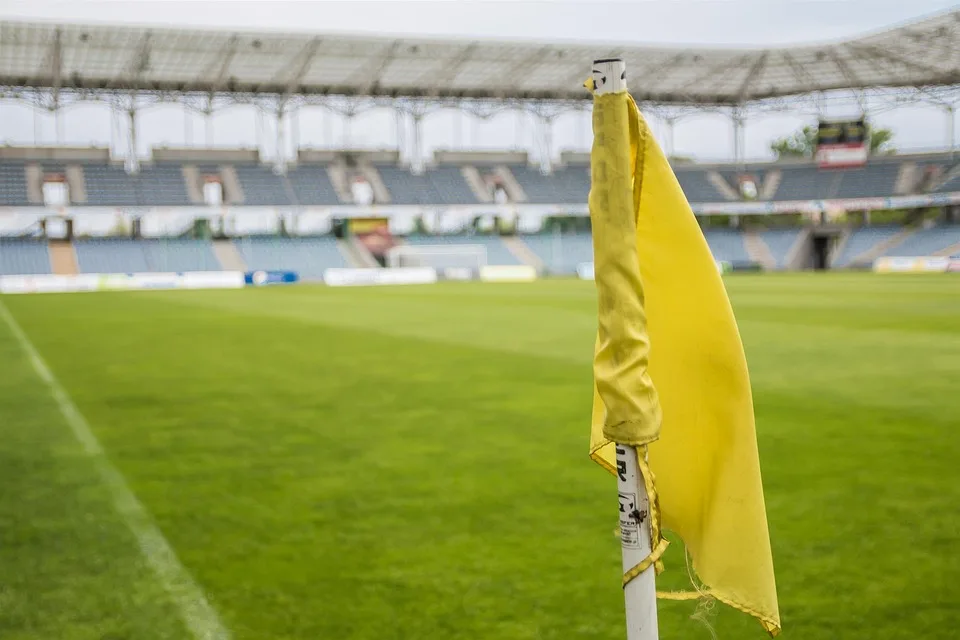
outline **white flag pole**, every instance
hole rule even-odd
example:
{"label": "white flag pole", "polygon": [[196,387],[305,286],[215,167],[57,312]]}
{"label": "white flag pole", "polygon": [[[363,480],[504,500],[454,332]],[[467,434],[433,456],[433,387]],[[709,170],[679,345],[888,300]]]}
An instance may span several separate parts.
{"label": "white flag pole", "polygon": [[[619,524],[621,535],[622,567],[624,574],[651,555],[650,507],[646,489],[637,464],[637,452],[635,447],[616,445],[618,480],[619,506]],[[628,640],[658,640],[658,625],[655,578],[655,569],[652,565],[624,586],[624,592]]]}
{"label": "white flag pole", "polygon": [[[624,574],[651,555],[650,507],[646,487],[638,467],[637,452],[634,447],[617,444],[616,449],[619,500],[619,524],[621,535],[622,565]],[[628,640],[658,640],[658,627],[655,576],[655,569],[652,565],[624,586],[624,591]],[[627,90],[624,62],[620,59],[603,59],[594,61],[592,72],[595,94],[600,95]]]}

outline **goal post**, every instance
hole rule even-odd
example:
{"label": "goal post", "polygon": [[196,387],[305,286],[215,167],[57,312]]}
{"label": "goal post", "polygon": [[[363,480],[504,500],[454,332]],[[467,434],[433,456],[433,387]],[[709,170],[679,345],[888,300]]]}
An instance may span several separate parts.
{"label": "goal post", "polygon": [[390,248],[386,255],[388,267],[432,267],[439,270],[450,269],[469,269],[478,271],[487,264],[487,249],[484,245],[472,244],[453,244],[421,245],[401,244]]}

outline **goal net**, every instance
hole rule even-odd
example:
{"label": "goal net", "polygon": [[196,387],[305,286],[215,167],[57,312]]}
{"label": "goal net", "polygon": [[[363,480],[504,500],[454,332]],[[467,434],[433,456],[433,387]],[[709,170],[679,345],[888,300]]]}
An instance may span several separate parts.
{"label": "goal net", "polygon": [[462,244],[440,245],[412,245],[407,244],[393,246],[387,253],[387,266],[392,267],[432,267],[441,271],[447,269],[465,269],[478,270],[487,265],[487,251],[485,246],[481,245]]}

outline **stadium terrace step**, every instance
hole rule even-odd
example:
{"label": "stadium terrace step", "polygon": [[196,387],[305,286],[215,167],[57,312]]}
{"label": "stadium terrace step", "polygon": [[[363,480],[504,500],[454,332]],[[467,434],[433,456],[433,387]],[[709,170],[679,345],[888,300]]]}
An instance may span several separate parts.
{"label": "stadium terrace step", "polygon": [[350,266],[354,268],[378,268],[380,265],[367,248],[358,238],[352,236],[348,239],[337,239],[337,247],[341,254]]}
{"label": "stadium terrace step", "polygon": [[849,263],[852,266],[864,266],[872,264],[875,259],[883,255],[889,250],[900,244],[914,233],[916,229],[908,228],[899,230],[876,243],[872,247],[853,256]]}
{"label": "stadium terrace step", "polygon": [[234,166],[230,165],[224,165],[220,167],[220,174],[222,181],[224,200],[229,204],[244,204],[246,198],[244,189]]}
{"label": "stadium terrace step", "polygon": [[779,263],[764,240],[756,230],[748,230],[744,232],[744,243],[747,253],[751,260],[763,265],[764,269],[770,270],[775,269]]}
{"label": "stadium terrace step", "polygon": [[232,241],[225,239],[221,239],[212,241],[212,247],[214,254],[222,269],[228,271],[248,271],[247,266],[242,256]]}
{"label": "stadium terrace step", "polygon": [[41,164],[32,163],[26,165],[24,168],[28,201],[32,204],[43,204],[43,170]]}
{"label": "stadium terrace step", "polygon": [[921,173],[917,162],[905,162],[902,163],[894,185],[894,194],[899,195],[903,195],[915,193],[921,180]]}
{"label": "stadium terrace step", "polygon": [[529,201],[523,188],[518,181],[507,165],[497,165],[494,169],[494,173],[499,180],[510,201],[514,203],[523,203]]}
{"label": "stadium terrace step", "polygon": [[732,186],[716,171],[707,171],[706,176],[707,180],[726,201],[737,201],[741,199],[740,196]]}
{"label": "stadium terrace step", "polygon": [[70,202],[80,204],[87,202],[87,193],[84,173],[82,165],[76,164],[71,164],[66,166],[65,175],[65,179],[67,183]]}
{"label": "stadium terrace step", "polygon": [[527,246],[519,236],[506,236],[502,238],[504,244],[511,253],[522,263],[534,267],[539,272],[544,271],[544,264],[540,257]]}
{"label": "stadium terrace step", "polygon": [[758,200],[773,200],[782,179],[782,172],[778,169],[774,169],[766,172],[762,180],[758,194]]}
{"label": "stadium terrace step", "polygon": [[51,240],[48,244],[48,248],[50,259],[52,273],[59,275],[75,275],[79,273],[77,258],[72,242],[68,240]]}
{"label": "stadium terrace step", "polygon": [[478,202],[486,204],[491,203],[494,201],[489,189],[480,174],[479,170],[474,165],[466,165],[461,167],[461,173],[476,198]]}

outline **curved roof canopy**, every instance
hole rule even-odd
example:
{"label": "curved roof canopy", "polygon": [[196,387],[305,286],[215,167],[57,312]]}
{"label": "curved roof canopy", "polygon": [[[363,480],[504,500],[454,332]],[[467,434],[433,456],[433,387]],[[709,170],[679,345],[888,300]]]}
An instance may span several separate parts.
{"label": "curved roof canopy", "polygon": [[511,99],[586,99],[582,86],[592,58],[622,56],[627,64],[635,97],[661,103],[732,104],[834,89],[960,85],[960,11],[954,11],[871,35],[833,43],[767,48],[694,48],[493,41],[443,40],[426,38],[231,32],[148,27],[15,22],[0,22],[0,86],[13,87],[245,93],[463,97]]}

